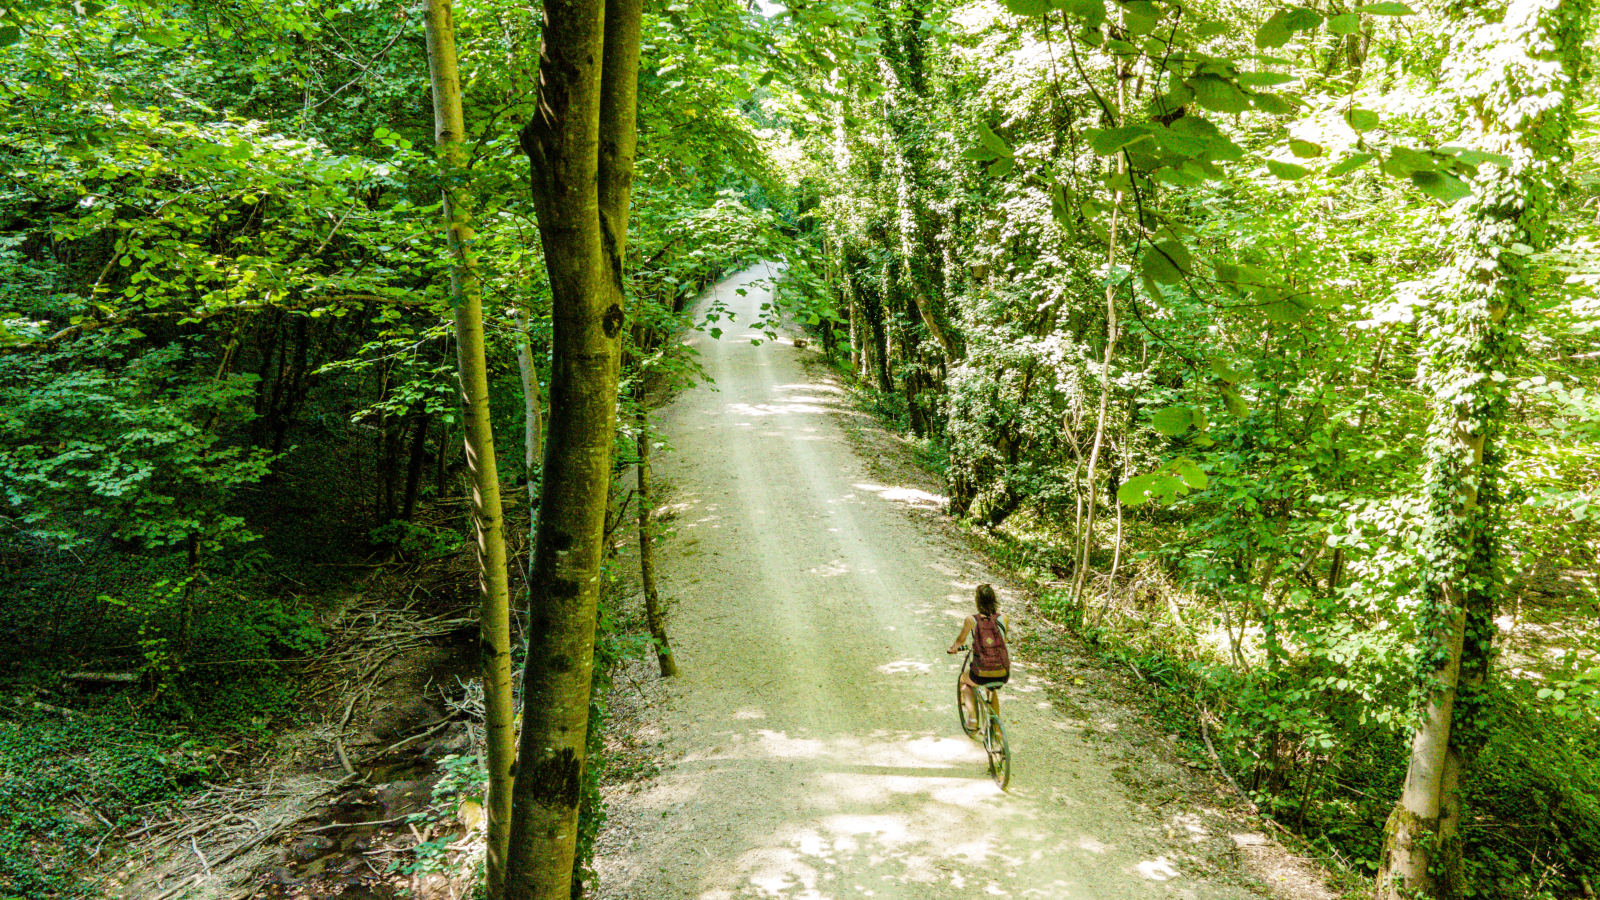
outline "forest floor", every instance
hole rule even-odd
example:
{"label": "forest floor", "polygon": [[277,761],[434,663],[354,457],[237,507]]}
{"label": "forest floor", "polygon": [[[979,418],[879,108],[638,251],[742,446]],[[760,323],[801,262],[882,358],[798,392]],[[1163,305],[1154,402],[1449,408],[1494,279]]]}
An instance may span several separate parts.
{"label": "forest floor", "polygon": [[[738,316],[719,341],[697,332],[689,338],[716,384],[678,394],[657,419],[674,451],[659,463],[670,529],[660,559],[680,677],[663,683],[644,668],[619,681],[615,723],[655,759],[629,765],[658,773],[612,789],[597,853],[598,895],[605,900],[899,897],[1191,898],[1332,898],[1316,865],[1286,849],[1237,807],[1227,787],[1136,705],[1147,700],[1032,610],[1027,598],[944,515],[934,479],[911,464],[905,444],[857,411],[814,353],[748,330],[769,295],[762,265],[718,284],[716,294]],[[988,778],[983,752],[958,729],[953,690],[960,658],[945,655],[981,581],[995,584],[1012,623],[1014,673],[1001,707],[1015,761],[1008,793]]]}

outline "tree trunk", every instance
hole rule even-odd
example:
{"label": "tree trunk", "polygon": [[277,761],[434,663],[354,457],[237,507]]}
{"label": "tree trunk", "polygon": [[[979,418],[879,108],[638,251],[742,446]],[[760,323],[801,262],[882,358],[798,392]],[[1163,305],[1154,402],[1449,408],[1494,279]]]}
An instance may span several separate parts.
{"label": "tree trunk", "polygon": [[532,520],[530,534],[536,533],[538,495],[538,467],[543,459],[543,398],[528,333],[528,317],[525,311],[518,319],[523,334],[519,338],[517,355],[524,402],[524,476]]}
{"label": "tree trunk", "polygon": [[640,571],[648,626],[656,648],[661,677],[670,677],[677,674],[677,667],[669,644],[659,600],[653,557],[654,528],[651,522],[654,510],[650,463],[650,444],[648,416],[641,402],[638,414],[637,453],[637,514],[640,551]]}
{"label": "tree trunk", "polygon": [[1429,464],[1425,480],[1427,511],[1419,586],[1428,692],[1413,745],[1405,786],[1386,828],[1384,856],[1374,890],[1380,900],[1423,895],[1449,900],[1465,896],[1460,835],[1464,814],[1460,794],[1466,767],[1486,735],[1482,692],[1489,675],[1498,592],[1499,463],[1494,442],[1507,418],[1507,363],[1527,307],[1529,255],[1515,244],[1544,250],[1552,196],[1568,146],[1589,6],[1586,0],[1538,0],[1499,8],[1449,6],[1451,47],[1441,93],[1457,96],[1465,133],[1458,142],[1505,156],[1509,166],[1483,165],[1471,180],[1472,193],[1452,211],[1453,264],[1433,274],[1424,372],[1434,411],[1427,446]]}
{"label": "tree trunk", "polygon": [[554,0],[545,4],[538,111],[520,135],[531,164],[531,185],[552,292],[553,355],[549,389],[550,404],[538,532],[530,574],[530,631],[506,893],[513,900],[568,900],[571,890],[578,810],[584,774],[599,574],[611,473],[623,312],[623,265],[636,138],[635,119],[641,0]]}
{"label": "tree trunk", "polygon": [[[1105,292],[1107,316],[1106,344],[1100,381],[1100,396],[1095,431],[1086,468],[1086,499],[1080,532],[1080,546],[1071,595],[1077,626],[1083,626],[1086,601],[1084,591],[1094,539],[1093,532],[1097,501],[1097,468],[1104,441],[1110,394],[1109,376],[1118,336],[1118,324],[1115,297],[1116,286],[1108,283]],[[1108,281],[1118,257],[1117,229],[1123,196],[1119,190],[1112,212],[1108,244]],[[1118,172],[1124,171],[1125,157],[1118,157]]]}
{"label": "tree trunk", "polygon": [[443,201],[452,258],[451,297],[454,312],[467,462],[473,489],[471,509],[476,531],[480,595],[480,650],[485,703],[486,763],[488,771],[487,818],[487,875],[490,897],[499,898],[504,891],[511,808],[511,771],[513,759],[513,705],[511,677],[508,575],[502,525],[502,508],[491,424],[480,290],[472,249],[474,230],[462,140],[465,133],[450,0],[429,0],[426,17],[426,41],[434,108],[436,142],[447,173]]}
{"label": "tree trunk", "polygon": [[424,465],[426,457],[427,439],[431,422],[431,415],[426,408],[419,408],[415,414],[402,511],[402,518],[408,522],[413,520]]}

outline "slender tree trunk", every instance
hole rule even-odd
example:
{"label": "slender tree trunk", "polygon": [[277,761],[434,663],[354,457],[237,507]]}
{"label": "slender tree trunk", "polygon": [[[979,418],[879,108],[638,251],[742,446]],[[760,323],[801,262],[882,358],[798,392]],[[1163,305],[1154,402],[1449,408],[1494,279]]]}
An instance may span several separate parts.
{"label": "slender tree trunk", "polygon": [[435,138],[446,170],[443,203],[452,258],[451,297],[454,308],[466,453],[473,490],[471,508],[476,531],[480,594],[480,650],[485,703],[486,763],[488,771],[487,818],[487,871],[490,897],[500,898],[504,890],[511,807],[511,770],[513,759],[513,722],[507,565],[502,526],[502,508],[491,423],[479,283],[472,247],[474,233],[472,208],[462,143],[465,133],[450,0],[428,0],[426,22],[427,49],[435,116]]}
{"label": "slender tree trunk", "polygon": [[531,525],[530,535],[536,533],[538,495],[538,468],[543,458],[543,394],[539,383],[537,368],[533,360],[528,317],[525,311],[518,317],[522,334],[519,339],[517,356],[524,401],[524,479],[530,507]]}
{"label": "slender tree trunk", "polygon": [[402,512],[402,518],[406,521],[412,521],[418,496],[423,467],[426,459],[427,439],[431,422],[431,414],[423,407],[416,412],[413,428]]}
{"label": "slender tree trunk", "polygon": [[[1097,501],[1097,468],[1104,441],[1110,394],[1109,376],[1118,336],[1118,325],[1114,284],[1108,284],[1105,293],[1107,316],[1106,346],[1100,378],[1100,396],[1095,431],[1086,468],[1086,496],[1080,531],[1080,544],[1071,597],[1079,627],[1083,625],[1085,604],[1084,591],[1094,539],[1093,532]],[[1112,212],[1108,245],[1108,281],[1117,261],[1119,218],[1123,196],[1119,190]],[[1124,158],[1119,158],[1118,172],[1123,171]]]}
{"label": "slender tree trunk", "polygon": [[1548,246],[1548,219],[1561,160],[1566,159],[1590,10],[1589,0],[1532,0],[1496,7],[1451,4],[1447,9],[1452,49],[1444,72],[1445,94],[1455,88],[1465,132],[1457,142],[1502,155],[1508,166],[1484,164],[1471,179],[1472,194],[1452,208],[1453,265],[1434,273],[1423,382],[1431,390],[1434,414],[1427,445],[1429,464],[1425,480],[1427,511],[1419,584],[1427,693],[1415,735],[1404,790],[1386,826],[1384,855],[1374,889],[1381,900],[1424,895],[1444,900],[1465,896],[1460,832],[1465,815],[1459,790],[1474,752],[1483,743],[1486,712],[1482,696],[1492,658],[1498,593],[1499,466],[1494,442],[1506,421],[1508,373],[1529,294],[1526,246],[1538,251]]}
{"label": "slender tree trunk", "polygon": [[641,402],[637,418],[637,514],[640,551],[640,571],[648,626],[656,647],[659,669],[663,678],[677,675],[677,669],[667,636],[657,588],[653,555],[654,528],[651,521],[654,511],[654,501],[650,462],[651,447],[648,416]]}
{"label": "slender tree trunk", "polygon": [[506,894],[512,900],[568,900],[571,890],[578,813],[584,773],[600,568],[611,472],[623,312],[623,267],[634,156],[641,0],[551,0],[545,3],[538,112],[520,134],[530,160],[532,189],[552,292],[553,342],[549,416],[538,530],[530,576],[530,632]]}

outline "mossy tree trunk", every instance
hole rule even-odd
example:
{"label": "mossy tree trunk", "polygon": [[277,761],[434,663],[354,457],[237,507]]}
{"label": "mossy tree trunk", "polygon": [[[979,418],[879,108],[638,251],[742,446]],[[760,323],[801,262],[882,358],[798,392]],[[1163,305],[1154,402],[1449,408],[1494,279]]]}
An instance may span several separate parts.
{"label": "mossy tree trunk", "polygon": [[545,3],[538,111],[520,135],[531,164],[531,186],[552,293],[552,356],[539,527],[530,574],[530,630],[506,888],[511,900],[568,900],[571,891],[578,813],[586,754],[599,573],[612,467],[623,312],[623,265],[634,162],[641,0],[551,0]]}
{"label": "mossy tree trunk", "polygon": [[1465,895],[1462,867],[1463,774],[1486,734],[1484,692],[1491,666],[1498,585],[1500,470],[1495,443],[1507,417],[1508,361],[1514,358],[1529,291],[1526,273],[1530,252],[1547,246],[1550,206],[1560,178],[1558,162],[1567,156],[1584,37],[1590,13],[1588,0],[1519,0],[1503,7],[1453,2],[1446,11],[1453,26],[1443,89],[1458,98],[1464,131],[1454,142],[1496,155],[1480,166],[1469,196],[1454,207],[1449,232],[1456,260],[1432,279],[1424,374],[1435,414],[1428,438],[1427,515],[1421,583],[1425,695],[1402,796],[1388,822],[1376,894],[1382,900],[1421,896],[1452,900]]}
{"label": "mossy tree trunk", "polygon": [[487,877],[491,896],[499,897],[503,888],[511,809],[511,775],[513,744],[508,582],[499,485],[491,423],[479,281],[472,249],[474,230],[465,154],[461,144],[465,131],[450,0],[429,0],[426,12],[426,40],[435,115],[436,142],[444,164],[444,208],[452,258],[451,301],[454,312],[467,461],[473,491],[471,507],[477,538],[480,596],[480,650],[485,699],[486,762],[488,771]]}

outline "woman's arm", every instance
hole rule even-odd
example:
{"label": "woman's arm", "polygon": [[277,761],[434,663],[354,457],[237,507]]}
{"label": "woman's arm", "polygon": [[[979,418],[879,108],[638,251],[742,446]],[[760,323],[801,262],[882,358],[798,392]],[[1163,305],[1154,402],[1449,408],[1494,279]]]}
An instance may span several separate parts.
{"label": "woman's arm", "polygon": [[969,634],[975,626],[974,617],[968,616],[964,621],[963,626],[960,633],[955,641],[947,651],[948,654],[954,654],[961,651],[960,650],[965,643]]}

